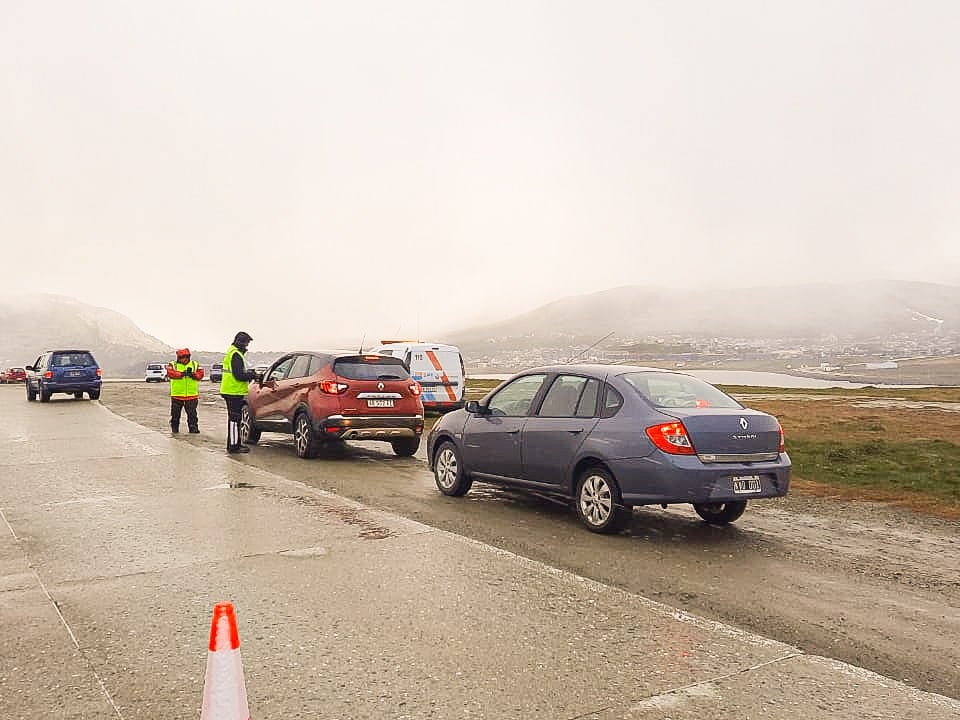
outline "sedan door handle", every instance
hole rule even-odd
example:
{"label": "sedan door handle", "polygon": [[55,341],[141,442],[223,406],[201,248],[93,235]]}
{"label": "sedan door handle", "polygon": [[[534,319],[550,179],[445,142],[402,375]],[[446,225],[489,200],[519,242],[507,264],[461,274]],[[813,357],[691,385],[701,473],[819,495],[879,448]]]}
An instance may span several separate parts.
{"label": "sedan door handle", "polygon": [[505,431],[507,435],[508,434],[512,434],[511,435],[519,433],[519,429],[512,429],[514,430],[509,430]]}
{"label": "sedan door handle", "polygon": [[584,428],[579,428],[577,429],[572,429],[568,430],[569,433],[575,435],[583,432]]}

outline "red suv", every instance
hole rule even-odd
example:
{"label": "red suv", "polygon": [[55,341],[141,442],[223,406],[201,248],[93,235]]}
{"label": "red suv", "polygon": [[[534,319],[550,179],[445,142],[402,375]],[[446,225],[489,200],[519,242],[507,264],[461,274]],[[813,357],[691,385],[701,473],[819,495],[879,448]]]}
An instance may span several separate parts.
{"label": "red suv", "polygon": [[257,443],[263,431],[293,434],[297,456],[308,458],[316,456],[324,444],[348,440],[373,440],[390,442],[396,455],[411,456],[418,450],[424,422],[420,385],[411,378],[401,359],[379,355],[360,355],[318,351],[288,353],[273,363],[265,373],[262,382],[251,382],[241,421],[242,442]]}

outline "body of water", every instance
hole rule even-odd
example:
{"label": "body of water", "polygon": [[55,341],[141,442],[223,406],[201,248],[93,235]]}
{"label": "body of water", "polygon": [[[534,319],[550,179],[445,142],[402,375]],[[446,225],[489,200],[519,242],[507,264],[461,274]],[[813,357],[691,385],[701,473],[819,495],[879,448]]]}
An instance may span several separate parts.
{"label": "body of water", "polygon": [[[836,388],[858,389],[868,386],[868,384],[836,380],[808,378],[779,373],[758,371],[722,370],[681,370],[686,373],[717,385],[732,385],[813,389]],[[511,373],[495,373],[485,374],[468,372],[469,378],[484,379],[505,380],[512,377]],[[900,385],[872,384],[872,386],[888,388],[912,388],[929,387],[921,385]]]}

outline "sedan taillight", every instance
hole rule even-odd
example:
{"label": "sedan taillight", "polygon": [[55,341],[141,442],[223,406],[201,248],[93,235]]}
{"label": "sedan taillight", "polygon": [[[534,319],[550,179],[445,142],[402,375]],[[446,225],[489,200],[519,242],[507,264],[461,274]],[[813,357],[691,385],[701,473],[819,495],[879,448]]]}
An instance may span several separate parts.
{"label": "sedan taillight", "polygon": [[688,434],[682,422],[670,422],[656,425],[646,428],[646,433],[657,448],[669,454],[690,455],[695,454],[695,450]]}
{"label": "sedan taillight", "polygon": [[779,437],[779,441],[778,452],[781,453],[785,452],[785,439],[784,432],[782,426],[778,423]]}
{"label": "sedan taillight", "polygon": [[319,383],[320,390],[327,394],[336,395],[343,394],[349,387],[346,383],[341,383],[335,380],[324,380]]}

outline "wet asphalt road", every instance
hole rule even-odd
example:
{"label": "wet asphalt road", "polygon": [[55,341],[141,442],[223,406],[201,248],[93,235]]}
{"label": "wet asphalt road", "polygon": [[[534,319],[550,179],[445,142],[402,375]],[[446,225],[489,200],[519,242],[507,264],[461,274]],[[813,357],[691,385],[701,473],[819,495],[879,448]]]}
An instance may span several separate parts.
{"label": "wet asphalt road", "polygon": [[[841,503],[792,497],[753,503],[734,527],[718,528],[705,525],[687,507],[636,510],[628,531],[612,537],[588,534],[568,508],[542,498],[477,485],[464,499],[440,496],[424,463],[423,447],[416,458],[396,458],[385,443],[354,443],[310,461],[297,459],[289,437],[265,433],[259,445],[241,461],[280,475],[615,586],[796,646],[805,652],[840,659],[923,689],[960,699],[960,556],[960,527],[957,523],[918,516],[870,503]],[[110,410],[152,429],[169,433],[167,386],[138,383],[108,383],[101,400]],[[222,452],[226,414],[215,388],[205,384],[200,404],[200,436],[180,435],[181,440]]]}

